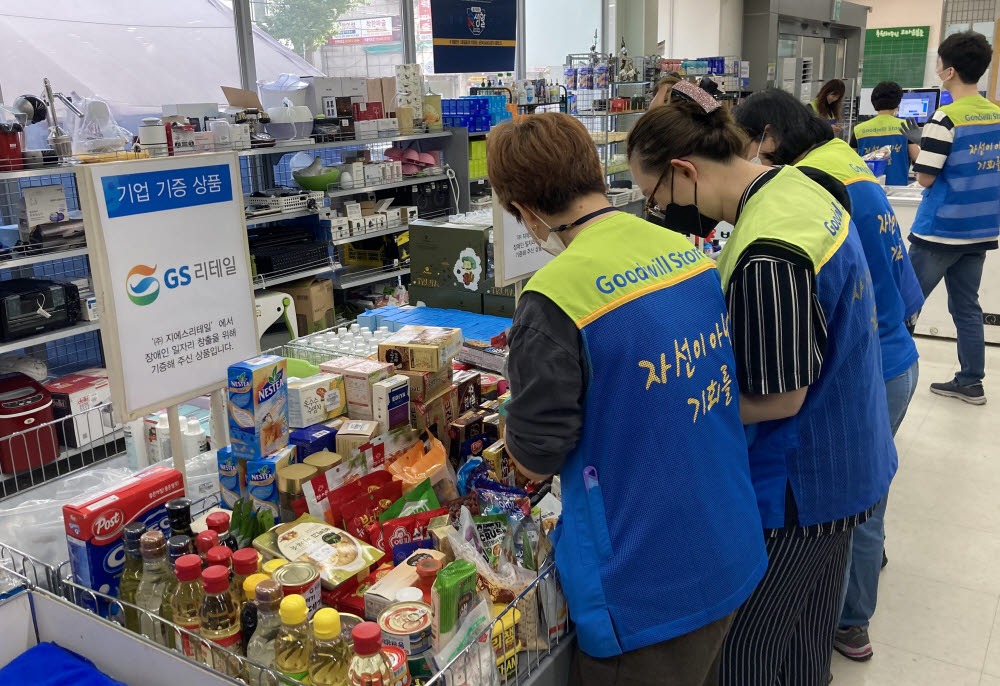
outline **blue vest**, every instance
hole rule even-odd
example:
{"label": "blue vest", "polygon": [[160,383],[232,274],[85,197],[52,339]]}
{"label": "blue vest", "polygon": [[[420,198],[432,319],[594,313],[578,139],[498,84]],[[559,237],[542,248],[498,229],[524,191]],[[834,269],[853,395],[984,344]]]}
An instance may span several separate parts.
{"label": "blue vest", "polygon": [[[916,286],[919,299],[918,311],[922,305],[923,297],[903,242],[896,217],[884,191],[859,155],[842,140],[834,139],[811,151],[799,164],[820,169],[845,184],[851,201],[851,218],[857,228],[874,289],[881,354],[883,380],[889,380],[906,371],[918,358],[917,348],[905,325],[907,310],[914,305],[912,287]],[[905,303],[902,292],[905,285],[908,290],[909,304]]]}
{"label": "blue vest", "polygon": [[749,199],[718,261],[725,290],[742,253],[757,239],[790,243],[810,258],[815,272],[817,295],[826,317],[827,347],[819,379],[810,385],[802,408],[794,417],[748,426],[753,439],[750,445],[750,465],[764,528],[784,527],[786,488],[790,487],[797,508],[799,525],[806,526],[844,519],[869,509],[885,495],[898,463],[890,429],[884,384],[873,381],[882,378],[875,298],[858,230],[843,208],[822,188],[793,167],[784,167],[778,175]]}
{"label": "blue vest", "polygon": [[889,145],[892,152],[886,172],[886,185],[897,186],[906,186],[909,182],[909,170],[910,166],[907,137],[900,132],[901,120],[890,115],[878,115],[870,120],[857,124],[854,129],[854,134],[857,140],[859,156],[863,156]]}
{"label": "blue vest", "polygon": [[932,185],[923,191],[923,198],[918,210],[910,233],[932,241],[936,238],[969,242],[995,240],[1000,232],[1000,108],[979,95],[965,97],[941,108],[954,124],[954,143],[944,167]]}
{"label": "blue vest", "polygon": [[590,375],[585,396],[582,435],[561,469],[563,511],[555,539],[556,561],[582,651],[602,659],[683,635],[733,613],[749,596],[767,569],[766,552],[748,464],[726,309],[715,264],[681,236],[626,214],[616,214],[583,230],[566,249],[531,278],[525,289],[546,295],[579,325]]}

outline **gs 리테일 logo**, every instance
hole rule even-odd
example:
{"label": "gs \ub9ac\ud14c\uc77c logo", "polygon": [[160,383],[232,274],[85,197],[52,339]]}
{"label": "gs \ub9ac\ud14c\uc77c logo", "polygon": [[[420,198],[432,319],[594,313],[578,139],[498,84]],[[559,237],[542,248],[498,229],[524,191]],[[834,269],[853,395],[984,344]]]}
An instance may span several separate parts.
{"label": "gs \ub9ac\ud14c\uc77c logo", "polygon": [[160,281],[153,276],[157,265],[151,267],[139,264],[133,267],[129,272],[126,278],[126,294],[133,303],[139,306],[145,306],[154,302],[158,297],[160,290]]}

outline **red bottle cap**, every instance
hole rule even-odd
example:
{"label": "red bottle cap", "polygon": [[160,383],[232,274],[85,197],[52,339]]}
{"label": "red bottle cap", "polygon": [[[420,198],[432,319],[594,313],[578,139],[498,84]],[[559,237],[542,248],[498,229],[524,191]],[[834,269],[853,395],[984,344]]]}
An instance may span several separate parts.
{"label": "red bottle cap", "polygon": [[228,547],[217,545],[209,550],[206,554],[206,561],[209,566],[216,565],[224,566],[227,570],[231,568],[232,564],[232,552]]}
{"label": "red bottle cap", "polygon": [[354,627],[351,633],[354,649],[357,655],[362,656],[374,655],[381,649],[382,643],[382,634],[381,629],[377,623],[373,622],[363,622]]}
{"label": "red bottle cap", "polygon": [[229,530],[230,524],[230,516],[224,512],[215,512],[207,517],[206,522],[209,529],[221,535]]}
{"label": "red bottle cap", "polygon": [[232,561],[234,570],[237,574],[250,575],[256,573],[258,569],[258,554],[256,550],[252,548],[244,548],[232,553]]}
{"label": "red bottle cap", "polygon": [[202,574],[202,580],[206,593],[220,593],[226,591],[229,587],[229,569],[223,566],[215,565],[205,569]]}
{"label": "red bottle cap", "polygon": [[178,580],[184,582],[196,580],[202,575],[202,563],[201,559],[198,555],[188,554],[178,558],[175,564],[175,573]]}
{"label": "red bottle cap", "polygon": [[196,547],[199,553],[203,555],[207,553],[210,549],[219,545],[219,536],[215,531],[207,530],[199,533],[196,538]]}

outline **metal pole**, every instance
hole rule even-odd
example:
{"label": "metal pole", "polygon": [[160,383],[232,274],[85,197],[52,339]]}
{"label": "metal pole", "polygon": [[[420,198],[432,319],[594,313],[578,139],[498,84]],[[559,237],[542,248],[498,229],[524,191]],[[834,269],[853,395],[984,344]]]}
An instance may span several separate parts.
{"label": "metal pole", "polygon": [[526,0],[517,0],[516,5],[516,33],[515,38],[516,42],[515,61],[515,77],[518,81],[526,79],[526,33],[525,29],[526,23]]}
{"label": "metal pole", "polygon": [[407,64],[411,64],[417,62],[416,53],[416,42],[415,17],[413,5],[414,0],[400,0],[400,17],[402,32],[403,62]]}
{"label": "metal pole", "polygon": [[180,425],[178,405],[171,405],[167,409],[172,457],[174,468],[180,471],[186,489],[186,459],[183,441],[182,429]]}
{"label": "metal pole", "polygon": [[250,5],[250,0],[233,0],[234,22],[240,71],[241,87],[247,90],[256,91],[257,85],[256,69],[253,42],[253,28]]}

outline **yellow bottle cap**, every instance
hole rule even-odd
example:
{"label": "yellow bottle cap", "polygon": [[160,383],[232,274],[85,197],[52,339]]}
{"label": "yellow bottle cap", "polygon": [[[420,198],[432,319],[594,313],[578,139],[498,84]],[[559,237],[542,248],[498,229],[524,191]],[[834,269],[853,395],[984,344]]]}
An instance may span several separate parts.
{"label": "yellow bottle cap", "polygon": [[262,567],[262,572],[270,576],[280,567],[286,564],[289,561],[279,558],[275,558],[264,563]]}
{"label": "yellow bottle cap", "polygon": [[312,621],[315,638],[319,640],[329,640],[338,636],[341,632],[341,624],[340,615],[337,610],[330,608],[322,608],[316,612]]}
{"label": "yellow bottle cap", "polygon": [[294,625],[302,623],[306,620],[308,614],[308,610],[304,597],[298,594],[292,594],[284,597],[281,602],[279,610],[279,614],[282,622],[287,625]]}
{"label": "yellow bottle cap", "polygon": [[253,599],[255,595],[255,590],[258,583],[265,580],[269,579],[268,575],[259,573],[248,576],[243,583],[243,591],[247,599]]}

